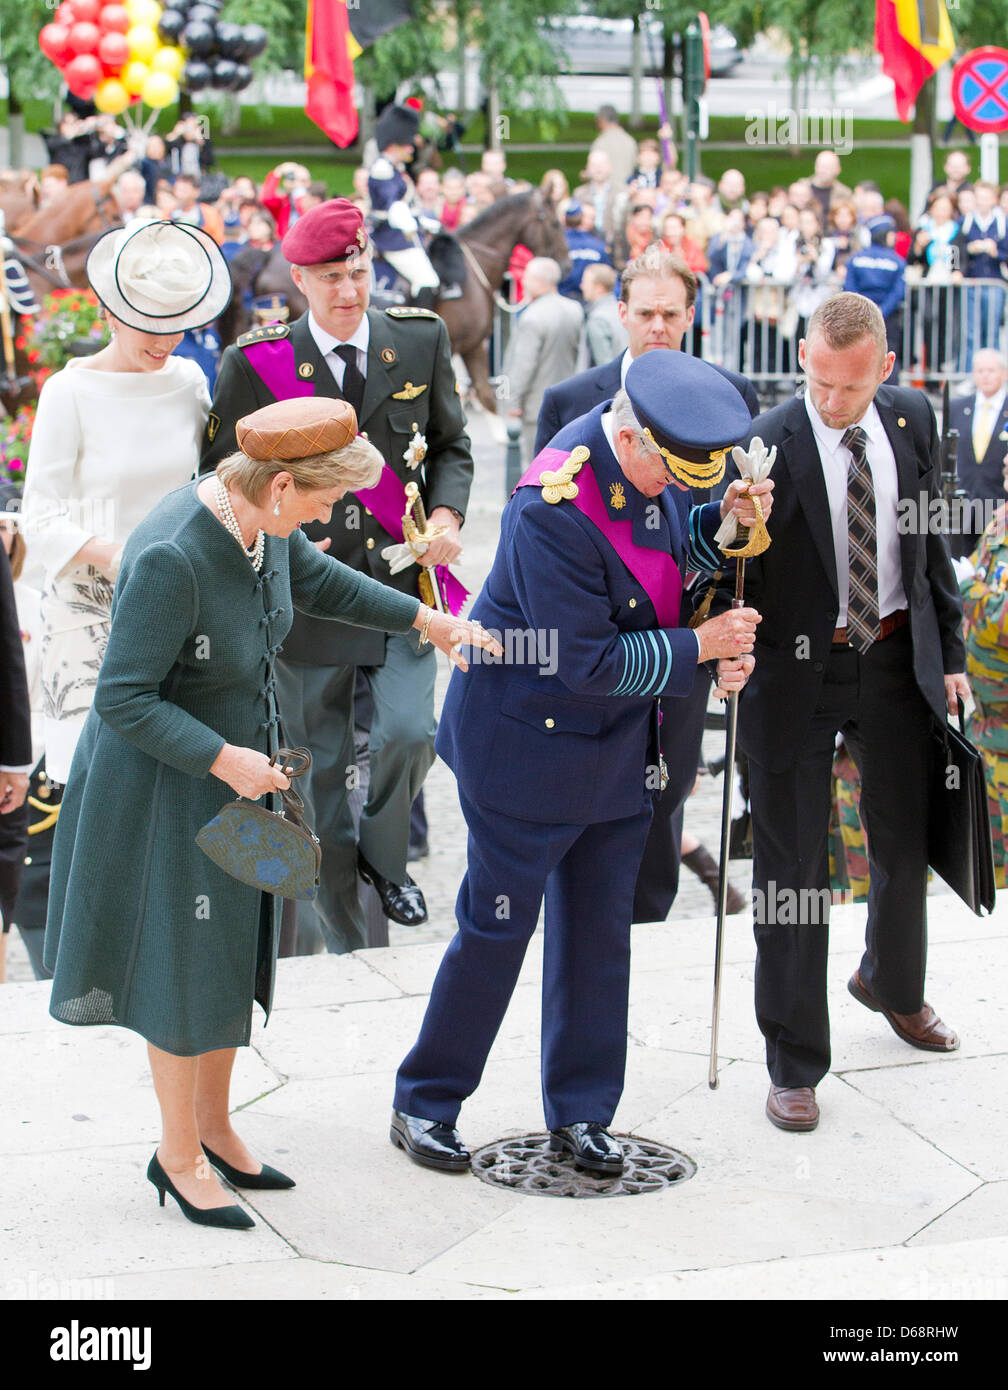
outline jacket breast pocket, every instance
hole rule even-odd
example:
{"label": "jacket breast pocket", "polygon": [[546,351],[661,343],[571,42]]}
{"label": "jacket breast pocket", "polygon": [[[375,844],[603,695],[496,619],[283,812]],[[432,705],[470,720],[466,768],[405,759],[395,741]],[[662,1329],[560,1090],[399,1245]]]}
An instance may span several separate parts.
{"label": "jacket breast pocket", "polygon": [[398,403],[387,412],[386,419],[391,433],[404,436],[407,440],[416,432],[425,433],[428,419],[428,408],[426,400],[421,397],[414,401],[403,405]]}

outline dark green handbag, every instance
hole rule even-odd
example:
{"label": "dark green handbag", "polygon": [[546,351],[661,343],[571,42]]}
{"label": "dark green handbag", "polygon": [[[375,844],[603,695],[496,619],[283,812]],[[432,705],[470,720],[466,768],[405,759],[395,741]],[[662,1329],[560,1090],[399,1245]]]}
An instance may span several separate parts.
{"label": "dark green handbag", "polygon": [[[214,863],[231,876],[262,891],[289,899],[312,901],[317,895],[321,862],[320,841],[303,819],[304,802],[295,790],[290,789],[279,792],[283,808],[278,814],[253,801],[241,798],[228,804],[197,833],[196,842]],[[279,759],[285,768],[292,767],[291,778],[303,775],[311,767],[311,755],[305,748],[279,750],[269,759],[272,766]]]}

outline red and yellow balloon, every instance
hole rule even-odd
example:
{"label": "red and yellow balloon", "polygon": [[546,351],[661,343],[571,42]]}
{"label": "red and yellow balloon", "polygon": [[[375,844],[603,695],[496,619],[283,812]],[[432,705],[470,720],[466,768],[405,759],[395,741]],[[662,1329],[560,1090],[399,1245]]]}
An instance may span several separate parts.
{"label": "red and yellow balloon", "polygon": [[98,110],[117,116],[138,99],[156,110],[178,101],[179,78],[185,59],[179,47],[164,43],[157,33],[163,7],[155,0],[64,0],[55,11],[53,21],[42,28],[38,39],[40,50],[59,70],[71,92],[84,100],[93,100]]}

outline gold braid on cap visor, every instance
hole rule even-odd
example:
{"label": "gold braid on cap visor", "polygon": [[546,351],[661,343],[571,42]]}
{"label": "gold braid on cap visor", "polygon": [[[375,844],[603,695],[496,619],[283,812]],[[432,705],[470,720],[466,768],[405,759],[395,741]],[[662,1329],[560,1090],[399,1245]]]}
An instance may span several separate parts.
{"label": "gold braid on cap visor", "polygon": [[691,487],[709,488],[720,482],[724,476],[726,464],[727,447],[712,452],[707,461],[698,463],[682,459],[660,445],[649,428],[645,427],[642,433],[660,453],[665,461],[667,468],[675,478]]}

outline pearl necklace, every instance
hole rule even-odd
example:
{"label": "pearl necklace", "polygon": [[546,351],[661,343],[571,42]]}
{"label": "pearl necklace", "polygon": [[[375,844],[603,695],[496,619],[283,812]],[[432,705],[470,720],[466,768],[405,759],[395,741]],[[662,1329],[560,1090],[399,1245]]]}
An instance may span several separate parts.
{"label": "pearl necklace", "polygon": [[257,531],[255,542],[251,548],[246,547],[240,526],[233,510],[227,489],[218,476],[216,480],[216,503],[222,521],[229,533],[236,539],[255,570],[258,572],[261,568],[264,556],[265,533],[261,530]]}

